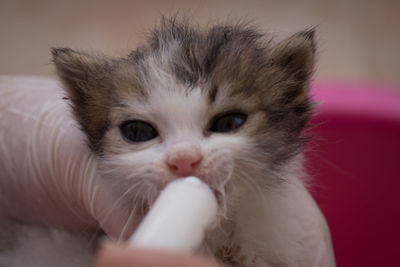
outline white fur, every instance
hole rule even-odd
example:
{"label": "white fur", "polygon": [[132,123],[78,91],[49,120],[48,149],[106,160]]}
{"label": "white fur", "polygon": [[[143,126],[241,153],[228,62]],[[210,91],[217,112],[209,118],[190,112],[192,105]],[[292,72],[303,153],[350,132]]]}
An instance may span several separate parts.
{"label": "white fur", "polygon": [[240,252],[246,260],[245,266],[335,266],[329,231],[324,219],[317,206],[299,179],[291,174],[287,174],[288,181],[277,188],[268,191],[262,196],[249,192],[240,203],[235,216],[235,220],[237,224],[237,234],[234,241],[242,247]]}

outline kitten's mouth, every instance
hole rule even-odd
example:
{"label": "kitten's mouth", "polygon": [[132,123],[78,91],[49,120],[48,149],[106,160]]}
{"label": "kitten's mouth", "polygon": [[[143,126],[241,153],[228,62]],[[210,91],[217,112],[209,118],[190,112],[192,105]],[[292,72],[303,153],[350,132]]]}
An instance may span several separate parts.
{"label": "kitten's mouth", "polygon": [[213,184],[209,182],[206,181],[210,180],[201,175],[197,175],[196,177],[197,177],[201,180],[206,183],[213,193],[217,201],[219,208],[221,208],[224,206],[225,202],[224,200],[225,196],[225,183]]}

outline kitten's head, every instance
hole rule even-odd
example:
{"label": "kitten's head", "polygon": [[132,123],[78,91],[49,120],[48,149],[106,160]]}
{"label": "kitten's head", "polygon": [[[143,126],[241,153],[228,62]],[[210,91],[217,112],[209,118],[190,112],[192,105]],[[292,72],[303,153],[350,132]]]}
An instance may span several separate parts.
{"label": "kitten's head", "polygon": [[222,204],[229,195],[246,188],[253,190],[279,182],[277,174],[299,153],[304,142],[302,133],[310,114],[311,107],[307,92],[313,68],[315,48],[312,30],[300,32],[272,46],[270,39],[250,27],[243,25],[222,25],[203,30],[191,27],[187,23],[165,19],[159,29],[154,30],[146,45],[138,48],[125,58],[116,58],[79,52],[69,49],[53,49],[54,64],[71,101],[75,117],[88,137],[90,148],[98,154],[105,177],[126,191],[126,196],[151,202],[160,190],[171,180],[192,175],[199,177],[213,187]]}

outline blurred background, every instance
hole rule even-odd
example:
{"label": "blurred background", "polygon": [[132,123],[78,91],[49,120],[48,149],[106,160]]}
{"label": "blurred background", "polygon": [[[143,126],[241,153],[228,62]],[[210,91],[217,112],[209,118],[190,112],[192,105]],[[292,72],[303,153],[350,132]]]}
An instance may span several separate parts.
{"label": "blurred background", "polygon": [[318,35],[319,57],[316,75],[316,79],[333,80],[379,82],[387,84],[398,84],[400,80],[400,20],[398,16],[400,12],[400,0],[315,0],[308,1],[232,0],[145,0],[129,1],[125,0],[69,1],[45,0],[0,0],[0,74],[26,74],[53,75],[53,68],[50,63],[49,48],[53,46],[66,46],[83,50],[102,51],[111,55],[122,56],[142,42],[147,31],[156,25],[161,14],[187,14],[197,23],[204,25],[215,22],[236,19],[246,19],[261,27],[264,31],[274,34],[278,39],[317,24]]}

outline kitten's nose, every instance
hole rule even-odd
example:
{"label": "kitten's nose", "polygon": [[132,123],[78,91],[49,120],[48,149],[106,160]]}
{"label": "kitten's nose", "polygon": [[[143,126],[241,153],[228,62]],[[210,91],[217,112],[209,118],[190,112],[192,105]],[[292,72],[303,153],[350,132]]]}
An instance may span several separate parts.
{"label": "kitten's nose", "polygon": [[188,143],[180,143],[173,146],[169,151],[166,158],[166,162],[171,171],[180,177],[184,177],[192,175],[199,164],[202,160],[203,157],[201,153],[200,148],[196,145]]}

